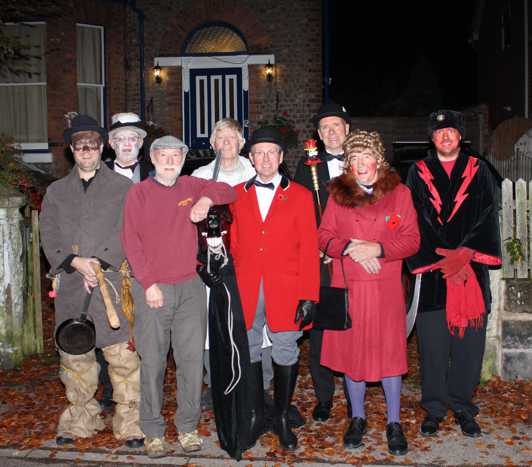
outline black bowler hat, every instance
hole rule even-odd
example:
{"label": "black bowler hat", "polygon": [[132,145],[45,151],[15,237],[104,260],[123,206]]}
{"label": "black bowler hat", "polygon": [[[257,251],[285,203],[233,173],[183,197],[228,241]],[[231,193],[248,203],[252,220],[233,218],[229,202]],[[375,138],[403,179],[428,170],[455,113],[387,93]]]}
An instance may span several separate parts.
{"label": "black bowler hat", "polygon": [[347,124],[351,124],[351,118],[345,107],[339,105],[332,101],[330,101],[322,105],[318,112],[313,118],[313,123],[316,128],[319,128],[319,122],[322,118],[334,116],[342,118]]}
{"label": "black bowler hat", "polygon": [[279,130],[278,128],[269,126],[261,127],[254,131],[249,141],[249,147],[251,151],[252,146],[258,143],[274,143],[280,146],[282,151],[285,151],[285,145]]}
{"label": "black bowler hat", "polygon": [[72,137],[75,133],[87,131],[91,131],[99,133],[101,137],[104,144],[107,140],[107,131],[98,124],[98,122],[91,117],[87,115],[78,115],[72,119],[70,127],[64,130],[64,140],[66,144],[71,144]]}
{"label": "black bowler hat", "polygon": [[463,138],[465,135],[465,126],[464,117],[462,113],[456,111],[443,109],[437,111],[430,114],[429,118],[428,129],[428,133],[429,139],[432,139],[433,132],[439,129],[446,128],[454,128],[459,131],[459,132]]}

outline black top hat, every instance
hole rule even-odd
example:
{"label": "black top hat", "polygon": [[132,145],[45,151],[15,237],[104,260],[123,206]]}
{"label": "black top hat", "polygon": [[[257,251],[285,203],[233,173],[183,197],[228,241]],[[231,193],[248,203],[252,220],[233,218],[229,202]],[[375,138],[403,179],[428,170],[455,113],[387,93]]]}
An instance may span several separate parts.
{"label": "black top hat", "polygon": [[64,129],[64,140],[66,144],[71,144],[72,137],[75,133],[87,131],[93,131],[99,133],[101,137],[104,144],[107,140],[107,131],[98,124],[98,122],[91,117],[87,115],[77,115],[71,122],[71,127]]}
{"label": "black top hat", "polygon": [[313,123],[316,128],[320,127],[319,126],[319,122],[322,118],[334,116],[342,118],[347,124],[351,124],[351,118],[345,107],[339,105],[332,101],[330,101],[322,105],[318,112],[313,118]]}
{"label": "black top hat", "polygon": [[267,127],[261,127],[254,131],[249,141],[249,145],[250,151],[254,144],[261,143],[265,142],[274,143],[280,146],[282,151],[285,151],[285,145],[281,135],[278,129],[279,128],[266,126]]}
{"label": "black top hat", "polygon": [[459,132],[463,138],[465,135],[465,126],[464,117],[462,113],[456,111],[443,109],[435,112],[431,113],[429,117],[428,128],[428,135],[431,140],[433,132],[439,129],[446,128],[454,128],[459,131]]}

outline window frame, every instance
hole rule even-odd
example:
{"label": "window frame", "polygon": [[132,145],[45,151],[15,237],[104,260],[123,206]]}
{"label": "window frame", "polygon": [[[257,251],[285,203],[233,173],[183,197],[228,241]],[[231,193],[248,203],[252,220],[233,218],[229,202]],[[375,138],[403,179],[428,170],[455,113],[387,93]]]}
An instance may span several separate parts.
{"label": "window frame", "polygon": [[[79,76],[76,76],[76,88],[79,90],[79,88],[88,88],[97,89],[101,104],[100,105],[99,125],[105,126],[105,91],[106,83],[105,76],[106,78],[105,57],[105,30],[104,26],[84,23],[76,23],[76,35],[78,27],[83,27],[95,29],[100,29],[100,40],[101,80],[101,84],[79,82]],[[77,93],[78,102],[78,110],[79,108],[79,92]],[[77,51],[77,44],[76,47],[76,61],[78,60]]]}
{"label": "window frame", "polygon": [[[48,127],[47,123],[48,119],[48,87],[47,79],[48,75],[46,63],[44,76],[47,80],[26,83],[14,82],[0,82],[0,86],[5,87],[28,86],[45,86],[46,110],[45,120],[46,136],[43,141],[35,141],[31,142],[27,140],[21,141],[16,141],[18,147],[19,147],[23,150],[27,148],[42,150],[48,150]],[[21,21],[19,22],[6,22],[2,24],[2,26],[8,26],[26,25],[30,26],[43,25],[45,28],[45,34],[47,34],[47,23],[44,21]],[[40,56],[46,58],[46,42],[43,50]]]}

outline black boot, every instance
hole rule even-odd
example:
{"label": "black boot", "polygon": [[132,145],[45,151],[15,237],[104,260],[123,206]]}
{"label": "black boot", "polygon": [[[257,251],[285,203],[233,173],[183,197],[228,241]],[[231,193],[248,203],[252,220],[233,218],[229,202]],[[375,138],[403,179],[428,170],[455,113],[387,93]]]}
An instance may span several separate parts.
{"label": "black boot", "polygon": [[287,366],[279,365],[274,362],[274,399],[276,411],[273,428],[279,439],[281,446],[285,449],[292,450],[297,447],[297,436],[291,431],[288,417],[288,411],[294,390],[298,372],[298,364]]}
{"label": "black boot", "polygon": [[253,447],[259,438],[266,430],[264,403],[264,395],[262,369],[262,364],[260,361],[250,364],[250,374],[248,380],[249,384],[248,388],[251,406],[251,417],[249,429],[249,441],[245,449]]}

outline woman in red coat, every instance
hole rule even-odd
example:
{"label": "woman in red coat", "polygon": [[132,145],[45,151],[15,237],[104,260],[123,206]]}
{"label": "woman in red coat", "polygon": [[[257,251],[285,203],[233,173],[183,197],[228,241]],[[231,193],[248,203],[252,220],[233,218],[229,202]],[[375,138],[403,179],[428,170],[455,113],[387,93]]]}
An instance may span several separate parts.
{"label": "woman in red coat", "polygon": [[387,435],[389,451],[393,454],[406,454],[408,447],[399,422],[400,405],[401,375],[407,372],[406,337],[406,312],[401,280],[402,259],[416,253],[419,247],[419,234],[416,216],[409,189],[401,183],[398,174],[390,170],[384,158],[384,148],[378,133],[355,130],[349,134],[344,143],[345,161],[344,173],[331,183],[329,200],[319,230],[320,251],[333,258],[338,258],[333,273],[332,286],[347,286],[349,294],[349,312],[352,319],[352,328],[344,331],[324,331],[321,364],[345,374],[346,381],[352,406],[352,418],[344,439],[344,446],[354,448],[362,445],[362,438],[367,429],[364,407],[364,401],[366,382],[382,381],[387,403],[388,415]]}

